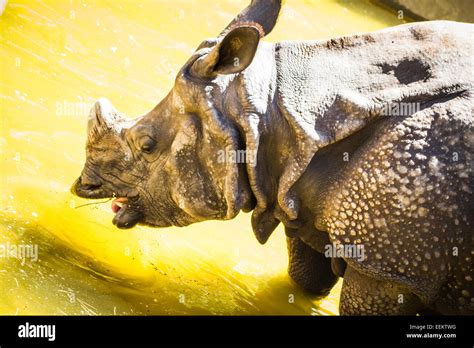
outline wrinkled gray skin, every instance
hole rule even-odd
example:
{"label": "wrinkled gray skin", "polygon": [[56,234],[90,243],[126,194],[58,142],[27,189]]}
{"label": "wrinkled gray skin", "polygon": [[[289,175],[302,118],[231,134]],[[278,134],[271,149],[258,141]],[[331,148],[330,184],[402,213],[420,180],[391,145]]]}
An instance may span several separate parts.
{"label": "wrinkled gray skin", "polygon": [[[340,304],[340,314],[409,315],[417,313],[474,314],[474,297],[472,260],[473,202],[473,106],[472,25],[443,21],[408,24],[371,33],[320,41],[269,43],[259,40],[274,27],[280,8],[279,1],[255,1],[235,18],[217,39],[204,41],[179,72],[171,92],[149,113],[134,120],[121,118],[105,99],[96,103],[89,118],[86,167],[72,189],[76,195],[87,198],[122,197],[123,205],[112,221],[120,228],[130,228],[138,223],[157,227],[182,226],[209,219],[232,219],[240,210],[252,212],[252,225],[258,240],[264,244],[280,222],[285,225],[290,257],[289,273],[296,283],[315,294],[326,295],[339,276],[344,278]],[[328,244],[363,246],[365,257],[327,257],[324,253]],[[248,154],[256,154],[256,160],[245,163],[219,158],[219,150],[246,150]],[[397,117],[387,115],[387,106],[401,102],[420,103],[418,109]]]}

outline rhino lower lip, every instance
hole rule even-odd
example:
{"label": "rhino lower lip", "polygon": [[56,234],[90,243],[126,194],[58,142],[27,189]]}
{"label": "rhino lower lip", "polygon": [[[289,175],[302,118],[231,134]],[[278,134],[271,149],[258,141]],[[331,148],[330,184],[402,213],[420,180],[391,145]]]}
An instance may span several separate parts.
{"label": "rhino lower lip", "polygon": [[138,223],[143,219],[143,215],[136,207],[132,207],[129,203],[128,198],[116,198],[112,203],[112,211],[116,214],[112,222],[119,228],[125,229],[134,227]]}

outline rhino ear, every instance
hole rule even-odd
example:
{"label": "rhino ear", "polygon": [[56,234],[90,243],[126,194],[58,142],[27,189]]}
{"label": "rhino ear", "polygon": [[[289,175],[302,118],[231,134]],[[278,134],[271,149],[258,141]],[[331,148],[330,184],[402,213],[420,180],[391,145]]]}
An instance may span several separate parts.
{"label": "rhino ear", "polygon": [[269,34],[275,26],[281,9],[282,4],[282,0],[252,0],[250,4],[243,10],[231,21],[220,35],[220,37],[224,36],[231,29],[243,24],[251,23],[259,27],[262,37]]}
{"label": "rhino ear", "polygon": [[205,55],[196,60],[192,67],[192,72],[198,76],[205,77],[214,77],[218,74],[229,74],[238,73],[242,71],[250,65],[253,59],[259,44],[261,33],[258,27],[252,25],[239,26],[229,31],[225,37]]}

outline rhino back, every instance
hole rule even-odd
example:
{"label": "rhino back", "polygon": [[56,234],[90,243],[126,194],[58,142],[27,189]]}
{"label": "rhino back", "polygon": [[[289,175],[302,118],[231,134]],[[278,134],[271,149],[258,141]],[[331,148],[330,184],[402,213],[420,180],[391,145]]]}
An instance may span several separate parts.
{"label": "rhino back", "polygon": [[[378,115],[385,104],[407,100],[422,102],[439,98],[451,93],[471,88],[473,83],[472,64],[474,25],[444,21],[436,21],[398,26],[372,33],[343,37],[326,41],[298,42],[283,42],[275,45],[275,53],[278,87],[277,91],[280,109],[295,123],[312,137],[323,142],[339,140],[354,131],[354,123],[362,124],[368,119]],[[348,119],[344,113],[357,113],[357,118]]]}

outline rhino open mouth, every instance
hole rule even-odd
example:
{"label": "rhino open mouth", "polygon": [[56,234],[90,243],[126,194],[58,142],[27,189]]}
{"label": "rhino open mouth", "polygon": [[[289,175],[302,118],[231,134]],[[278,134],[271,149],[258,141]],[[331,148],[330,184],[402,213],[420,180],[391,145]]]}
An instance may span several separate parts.
{"label": "rhino open mouth", "polygon": [[138,223],[143,219],[143,214],[139,211],[138,207],[131,202],[129,198],[124,197],[120,197],[113,200],[111,205],[112,211],[116,214],[112,221],[118,228],[126,229],[134,227]]}

